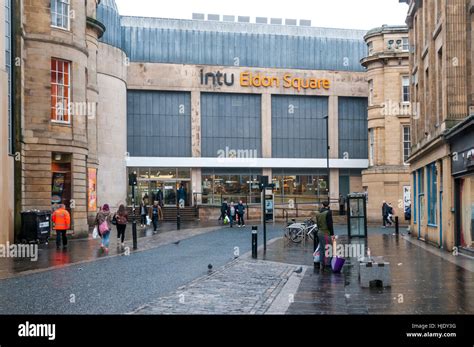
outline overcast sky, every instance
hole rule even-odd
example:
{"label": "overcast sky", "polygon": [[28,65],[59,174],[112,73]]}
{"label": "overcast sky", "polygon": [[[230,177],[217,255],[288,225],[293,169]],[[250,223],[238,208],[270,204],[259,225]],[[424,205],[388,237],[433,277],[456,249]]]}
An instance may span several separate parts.
{"label": "overcast sky", "polygon": [[312,19],[312,26],[359,29],[369,29],[386,24],[392,24],[397,25],[404,24],[408,6],[404,4],[400,4],[398,0],[116,0],[121,15],[144,16],[171,18],[191,19],[193,13],[242,15],[251,17],[251,22],[255,22],[255,16],[297,19]]}

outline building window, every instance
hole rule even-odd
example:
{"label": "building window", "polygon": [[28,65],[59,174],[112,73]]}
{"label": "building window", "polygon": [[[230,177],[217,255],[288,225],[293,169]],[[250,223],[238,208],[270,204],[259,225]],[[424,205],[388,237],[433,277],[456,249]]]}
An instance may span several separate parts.
{"label": "building window", "polygon": [[374,53],[373,42],[370,42],[367,44],[368,48],[368,56],[372,56]]}
{"label": "building window", "polygon": [[402,51],[407,52],[409,51],[409,38],[407,37],[403,37],[402,40]]}
{"label": "building window", "polygon": [[51,61],[51,119],[53,122],[70,123],[70,114],[69,110],[70,98],[70,72],[71,62],[53,58]]}
{"label": "building window", "polygon": [[373,129],[369,129],[369,164],[370,166],[374,166],[375,161],[374,158],[375,138],[375,129],[371,128]]}
{"label": "building window", "polygon": [[70,30],[70,0],[51,0],[51,26],[61,28],[66,30]]}
{"label": "building window", "polygon": [[406,125],[408,126],[403,126],[403,157],[404,163],[407,163],[409,156],[410,158],[411,152],[411,130],[410,126]]}
{"label": "building window", "polygon": [[409,76],[402,76],[402,102],[405,103],[409,103],[410,101],[410,80]]}
{"label": "building window", "polygon": [[436,122],[436,126],[437,128],[440,124],[440,120],[442,116],[443,112],[443,87],[444,89],[443,82],[443,54],[442,49],[439,49],[437,56],[437,72],[436,76],[437,82],[436,80],[437,94],[437,105]]}
{"label": "building window", "polygon": [[369,85],[369,101],[368,99],[369,106],[373,106],[374,89],[374,85],[373,80],[370,80],[368,81]]}
{"label": "building window", "polygon": [[437,221],[436,216],[437,218],[437,174],[436,163],[431,163],[433,164],[428,165],[427,169],[428,175],[428,225],[436,225]]}

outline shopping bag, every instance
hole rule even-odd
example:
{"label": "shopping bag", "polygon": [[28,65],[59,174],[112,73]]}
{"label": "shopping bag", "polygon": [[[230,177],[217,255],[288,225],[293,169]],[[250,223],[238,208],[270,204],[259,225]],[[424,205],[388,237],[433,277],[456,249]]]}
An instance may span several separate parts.
{"label": "shopping bag", "polygon": [[151,220],[149,216],[146,216],[146,222],[147,226],[150,226],[152,221]]}
{"label": "shopping bag", "polygon": [[224,224],[226,225],[230,223],[230,220],[228,216],[226,215],[224,219]]}
{"label": "shopping bag", "polygon": [[334,273],[340,273],[345,262],[345,259],[341,257],[338,256],[336,251],[337,247],[336,239],[334,239],[333,244],[333,256],[331,260],[331,268]]}
{"label": "shopping bag", "polygon": [[334,256],[331,261],[331,267],[333,272],[336,273],[340,273],[345,262],[345,259],[337,256]]}
{"label": "shopping bag", "polygon": [[320,246],[319,243],[314,253],[313,254],[314,262],[319,263],[320,261]]}
{"label": "shopping bag", "polygon": [[93,239],[97,239],[99,236],[98,230],[96,225],[93,230],[92,235]]}

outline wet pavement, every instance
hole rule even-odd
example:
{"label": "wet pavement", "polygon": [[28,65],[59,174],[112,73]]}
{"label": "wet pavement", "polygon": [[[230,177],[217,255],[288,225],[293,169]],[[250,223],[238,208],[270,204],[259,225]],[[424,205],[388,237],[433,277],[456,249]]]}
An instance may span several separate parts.
{"label": "wet pavement", "polygon": [[[295,244],[282,237],[284,227],[280,224],[268,225],[268,249],[264,255],[262,248],[263,236],[261,225],[258,234],[258,260],[251,259],[251,226],[242,229],[199,224],[183,225],[182,231],[175,230],[176,224],[163,225],[157,236],[142,232],[139,242],[139,251],[126,254],[115,248],[116,234],[112,233],[110,254],[106,257],[98,251],[100,240],[71,240],[67,251],[57,251],[53,242],[42,249],[37,263],[26,259],[0,259],[0,314],[118,314],[134,312],[140,314],[359,314],[474,314],[474,260],[435,249],[405,235],[395,236],[392,229],[369,227],[369,239],[352,239],[351,244],[361,244],[370,249],[372,256],[381,256],[391,264],[392,286],[384,288],[360,288],[357,258],[348,258],[341,274],[313,270],[313,243],[309,240],[305,243]],[[335,226],[339,244],[349,243],[345,226]],[[131,248],[129,228],[126,245]],[[208,264],[212,264],[212,272],[208,271]]]}
{"label": "wet pavement", "polygon": [[[131,312],[156,299],[171,293],[181,286],[207,274],[209,264],[218,269],[233,261],[237,254],[244,254],[251,250],[251,227],[241,228],[220,227],[216,230],[196,229],[167,232],[157,236],[157,244],[138,252],[133,252],[128,256],[108,256],[84,262],[32,272],[22,273],[10,278],[0,279],[0,314],[123,314]],[[268,226],[268,240],[281,236],[281,226]],[[160,241],[160,237],[166,237],[166,241]],[[72,246],[67,252],[74,253]],[[261,233],[259,243],[263,242]]]}
{"label": "wet pavement", "polygon": [[[67,249],[56,249],[55,237],[51,238],[49,244],[42,244],[38,246],[38,257],[33,262],[31,258],[0,258],[0,279],[11,277],[21,274],[30,273],[40,270],[46,270],[52,268],[59,268],[73,264],[83,263],[100,259],[124,254],[125,251],[133,252],[132,231],[132,227],[130,223],[127,227],[125,235],[125,249],[117,247],[120,243],[117,238],[117,233],[114,226],[110,238],[110,244],[109,253],[107,254],[100,250],[101,238],[93,239],[91,235],[85,239],[69,239]],[[137,224],[137,229],[138,251],[145,250],[165,244],[174,242],[200,234],[212,231],[221,228],[215,224],[193,223],[184,222],[181,226],[181,230],[177,230],[176,223],[162,223],[155,235],[152,228],[141,228]]]}
{"label": "wet pavement", "polygon": [[[474,260],[460,256],[456,257],[450,253],[441,251],[436,254],[417,245],[401,236],[397,237],[383,230],[369,232],[368,241],[353,239],[352,243],[362,243],[370,249],[372,256],[383,256],[384,261],[390,262],[392,282],[392,286],[383,288],[361,288],[359,281],[359,266],[356,258],[348,258],[341,274],[310,269],[305,274],[286,314],[459,314],[474,314],[474,274],[465,263],[473,264]],[[261,251],[258,256],[266,260],[295,264],[302,264],[312,266],[312,244],[294,245],[284,239],[280,239],[270,245],[265,257]],[[339,243],[350,243],[346,237],[340,236]]]}

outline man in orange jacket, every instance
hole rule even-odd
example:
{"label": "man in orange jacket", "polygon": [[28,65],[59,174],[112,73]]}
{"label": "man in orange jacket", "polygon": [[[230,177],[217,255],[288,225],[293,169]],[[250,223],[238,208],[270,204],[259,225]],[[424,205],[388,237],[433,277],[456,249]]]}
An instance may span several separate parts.
{"label": "man in orange jacket", "polygon": [[66,249],[67,247],[67,237],[66,233],[70,228],[70,216],[69,212],[65,209],[65,205],[61,204],[58,209],[54,212],[52,216],[53,228],[56,232],[57,236],[56,237],[56,246],[58,250],[60,248],[61,238],[62,237],[63,244],[63,248]]}

